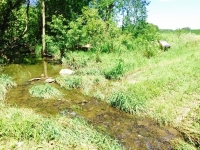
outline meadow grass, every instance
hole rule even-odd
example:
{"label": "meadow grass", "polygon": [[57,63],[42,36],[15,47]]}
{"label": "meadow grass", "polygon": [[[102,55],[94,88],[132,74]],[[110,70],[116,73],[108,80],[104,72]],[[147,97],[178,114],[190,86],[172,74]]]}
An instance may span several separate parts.
{"label": "meadow grass", "polygon": [[43,150],[50,149],[110,149],[123,149],[123,147],[115,140],[106,135],[104,135],[96,131],[91,125],[87,124],[84,120],[80,118],[76,118],[72,119],[67,117],[61,117],[59,116],[52,118],[51,117],[47,118],[41,116],[28,109],[16,108],[11,108],[1,103],[0,106],[0,127],[1,131],[0,144],[0,149],[45,149]]}
{"label": "meadow grass", "polygon": [[36,84],[32,86],[29,90],[29,94],[30,93],[32,97],[44,98],[45,99],[55,98],[59,98],[63,96],[63,94],[57,89],[49,84],[45,83],[47,84]]}
{"label": "meadow grass", "polygon": [[[107,83],[99,86],[93,86],[96,88],[102,89],[101,92],[102,97],[101,99],[106,101],[111,105],[124,111],[131,113],[141,114],[150,116],[156,120],[157,120],[160,125],[170,125],[178,129],[185,137],[186,141],[194,146],[199,147],[199,138],[200,136],[198,131],[200,131],[199,124],[199,116],[200,112],[199,108],[200,100],[200,76],[199,78],[200,70],[200,36],[192,33],[186,33],[171,32],[167,33],[162,33],[160,37],[170,43],[171,48],[164,52],[163,52],[158,48],[153,52],[157,53],[151,57],[145,57],[144,52],[137,50],[124,51],[123,53],[111,53],[109,54],[105,53],[99,54],[101,62],[95,63],[94,55],[91,52],[89,55],[85,54],[89,58],[86,66],[77,70],[80,74],[78,75],[90,75],[90,73],[94,75],[104,76],[105,72],[111,75],[117,71],[111,68],[117,67],[121,70],[123,67],[123,72],[121,72],[120,78],[114,78],[110,77],[106,79]],[[122,66],[117,66],[119,60],[123,62]],[[83,52],[81,56],[84,57]],[[89,95],[93,96],[91,92]],[[111,71],[105,71],[110,69]]]}
{"label": "meadow grass", "polygon": [[[200,106],[200,75],[200,36],[195,34],[189,33],[170,32],[161,34],[160,37],[170,43],[171,47],[168,51],[163,52],[157,47],[150,47],[152,48],[156,48],[152,56],[139,48],[135,50],[124,50],[123,52],[109,53],[98,53],[98,55],[93,52],[87,52],[87,53],[75,51],[70,53],[63,61],[65,65],[75,70],[75,75],[56,78],[56,82],[66,89],[80,89],[84,95],[92,96],[107,102],[112,106],[126,112],[134,114],[147,115],[155,119],[161,125],[170,125],[176,128],[183,134],[185,139],[188,143],[181,141],[172,141],[172,145],[174,145],[174,149],[194,149],[199,147],[200,127],[199,122]],[[121,149],[121,146],[115,141],[111,139],[107,140],[89,126],[88,125],[84,126],[85,122],[83,120],[67,118],[67,123],[60,123],[63,125],[61,126],[49,120],[41,121],[43,122],[52,123],[49,128],[54,131],[53,141],[57,141],[61,147],[66,143],[71,148],[81,148],[85,146],[90,149]],[[52,134],[47,132],[49,134],[43,136],[47,141],[52,139]],[[66,137],[66,132],[69,134],[70,138],[66,141],[62,142]],[[65,118],[58,118],[57,122]],[[89,130],[92,130],[88,136]],[[46,131],[46,129],[38,129],[42,130]],[[39,139],[40,143],[43,139]],[[33,141],[38,141],[33,138]],[[36,120],[35,122],[42,122]],[[74,124],[69,123],[74,122]],[[11,138],[16,139],[16,137]]]}

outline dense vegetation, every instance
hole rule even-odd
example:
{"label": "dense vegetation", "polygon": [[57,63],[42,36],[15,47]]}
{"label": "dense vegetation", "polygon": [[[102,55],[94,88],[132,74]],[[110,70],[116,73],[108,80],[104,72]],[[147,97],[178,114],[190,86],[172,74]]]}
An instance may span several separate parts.
{"label": "dense vegetation", "polygon": [[[70,1],[66,0],[62,1],[57,0],[53,1],[48,0],[44,1],[38,0],[8,0],[0,2],[0,50],[1,54],[0,59],[1,63],[34,63],[42,58],[45,54],[50,53],[51,61],[55,61],[61,63],[65,68],[69,68],[75,71],[75,75],[63,77],[59,76],[55,79],[59,85],[67,90],[78,89],[85,95],[107,102],[110,105],[128,113],[153,117],[160,125],[171,125],[183,134],[185,141],[180,140],[170,141],[175,149],[195,149],[200,147],[200,111],[199,100],[200,80],[199,76],[200,70],[200,30],[192,30],[188,28],[173,30],[159,30],[157,26],[146,22],[147,13],[146,8],[150,2],[146,0],[96,0]],[[61,149],[65,147],[79,149],[124,149],[119,143],[106,135],[102,135],[80,118],[75,119],[58,117],[56,121],[50,118],[45,118],[30,111],[25,109],[10,108],[1,102],[0,116],[1,144],[3,149],[20,147],[20,141],[24,142],[23,149],[30,149],[38,144],[50,148],[53,144],[50,143],[55,141],[59,147],[52,147]],[[58,97],[63,96],[58,90],[48,84],[34,85],[28,90],[32,96],[46,98],[53,96]],[[5,100],[5,95],[8,89],[16,85],[9,76],[1,73],[0,80],[0,100]],[[168,41],[172,48],[162,53],[157,42],[158,38]],[[42,2],[45,2],[46,22],[45,27],[46,35],[42,35],[43,28],[42,21]]]}

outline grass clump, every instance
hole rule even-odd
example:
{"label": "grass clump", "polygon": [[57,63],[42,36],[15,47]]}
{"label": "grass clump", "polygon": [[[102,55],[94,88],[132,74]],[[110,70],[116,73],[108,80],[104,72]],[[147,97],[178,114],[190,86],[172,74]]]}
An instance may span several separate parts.
{"label": "grass clump", "polygon": [[196,148],[189,144],[184,141],[177,139],[178,140],[174,140],[170,141],[171,144],[174,150],[196,150]]}
{"label": "grass clump", "polygon": [[62,87],[67,88],[65,89],[80,88],[82,85],[82,77],[80,76],[74,75],[72,76],[58,77],[56,78],[56,82]]}
{"label": "grass clump", "polygon": [[14,81],[12,81],[11,77],[7,76],[9,75],[3,74],[0,76],[0,100],[4,100],[5,99],[5,95],[8,89],[17,85],[16,84]]}
{"label": "grass clump", "polygon": [[125,67],[123,61],[121,60],[113,67],[109,68],[104,71],[104,74],[105,78],[110,80],[111,79],[119,79],[124,76],[125,71]]}
{"label": "grass clump", "polygon": [[191,144],[196,146],[196,147],[200,148],[200,106],[197,107],[191,111],[190,112],[187,116],[181,123],[181,125],[176,128],[183,134],[183,135],[186,141]]}
{"label": "grass clump", "polygon": [[145,110],[145,99],[140,98],[135,95],[129,91],[118,91],[113,93],[108,97],[108,101],[111,105],[112,106],[118,108],[123,111],[131,113],[131,114],[143,111]]}
{"label": "grass clump", "polygon": [[58,98],[62,96],[62,93],[60,91],[48,84],[35,84],[37,85],[33,85],[29,90],[29,93],[34,97],[42,98],[47,99],[54,98]]}
{"label": "grass clump", "polygon": [[56,78],[56,82],[62,87],[69,90],[72,89],[80,89],[83,95],[94,97],[98,99],[105,99],[105,93],[102,92],[106,89],[105,88],[107,83],[107,80],[102,76],[86,75],[82,76],[74,75],[72,76],[58,77]]}

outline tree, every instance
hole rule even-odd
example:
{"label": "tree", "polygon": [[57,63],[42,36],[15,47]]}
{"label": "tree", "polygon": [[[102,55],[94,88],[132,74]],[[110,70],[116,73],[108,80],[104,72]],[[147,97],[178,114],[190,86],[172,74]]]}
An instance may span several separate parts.
{"label": "tree", "polygon": [[[151,3],[147,0],[93,0],[92,5],[94,7],[98,9],[99,10],[99,14],[105,22],[108,22],[110,20],[115,20],[118,22],[122,20],[122,28],[123,30],[128,29],[129,31],[135,29],[133,30],[138,30],[144,26],[146,21],[147,16],[147,12],[146,7]],[[121,18],[123,19],[118,19],[116,18]]]}
{"label": "tree", "polygon": [[[6,61],[13,62],[15,58],[19,59],[19,56],[22,52],[23,54],[27,52],[30,53],[31,49],[31,47],[30,46],[33,40],[30,40],[29,37],[33,35],[35,31],[34,30],[33,28],[29,28],[29,19],[33,17],[34,15],[33,11],[34,11],[30,5],[31,1],[29,0],[9,0],[5,1],[1,1],[0,4],[0,40],[1,46],[0,44],[1,57],[3,57]],[[35,19],[31,19],[32,22],[36,20]],[[31,12],[31,16],[30,17],[30,12]],[[30,33],[29,35],[26,33]]]}

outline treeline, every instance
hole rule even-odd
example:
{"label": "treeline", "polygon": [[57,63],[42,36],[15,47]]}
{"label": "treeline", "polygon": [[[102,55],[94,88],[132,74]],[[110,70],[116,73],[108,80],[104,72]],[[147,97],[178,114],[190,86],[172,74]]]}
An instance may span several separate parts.
{"label": "treeline", "polygon": [[[147,0],[68,0],[2,0],[0,3],[0,42],[1,62],[23,62],[30,54],[40,58],[45,53],[50,53],[54,55],[56,59],[61,59],[64,55],[66,51],[75,50],[80,50],[87,44],[89,44],[92,50],[100,52],[113,52],[128,49],[136,49],[136,45],[139,44],[143,45],[143,42],[151,42],[157,39],[158,26],[146,23],[147,13],[147,7],[151,2]],[[45,9],[45,37],[42,34],[43,27],[42,22],[42,9]],[[42,51],[42,38],[45,39],[45,51]],[[44,2],[45,7],[41,7],[43,2]]]}
{"label": "treeline", "polygon": [[176,32],[189,33],[193,33],[199,35],[200,35],[200,29],[192,29],[188,27],[184,27],[186,28],[175,29],[177,30],[167,29],[160,29],[160,31],[164,33],[171,32]]}

